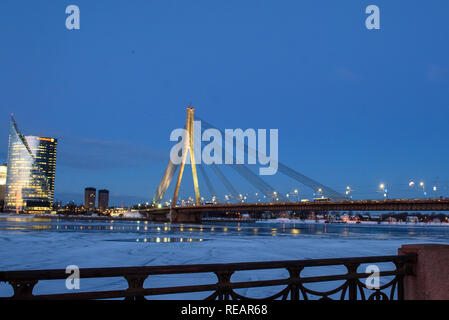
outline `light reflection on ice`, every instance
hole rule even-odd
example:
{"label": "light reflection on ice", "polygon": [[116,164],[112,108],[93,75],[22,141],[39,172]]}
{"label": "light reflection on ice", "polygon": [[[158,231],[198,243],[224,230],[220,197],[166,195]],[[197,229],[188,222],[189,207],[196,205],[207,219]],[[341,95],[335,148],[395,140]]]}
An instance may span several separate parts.
{"label": "light reflection on ice", "polygon": [[356,225],[333,224],[269,223],[206,223],[199,225],[156,223],[145,221],[124,221],[72,220],[12,217],[0,217],[0,232],[17,231],[72,232],[102,233],[105,238],[108,234],[125,233],[164,235],[172,237],[179,237],[183,234],[188,234],[200,238],[217,239],[221,237],[237,237],[241,238],[248,237],[294,237],[298,239],[313,238],[326,238],[333,239],[337,238],[356,239],[371,239],[380,240],[406,238],[444,241],[449,238],[449,228],[444,227],[408,226]]}

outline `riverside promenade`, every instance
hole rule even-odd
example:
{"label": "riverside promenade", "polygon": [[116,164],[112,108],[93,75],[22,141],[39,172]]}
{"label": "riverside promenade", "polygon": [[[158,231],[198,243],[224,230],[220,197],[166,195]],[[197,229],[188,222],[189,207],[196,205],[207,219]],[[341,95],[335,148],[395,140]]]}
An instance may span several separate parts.
{"label": "riverside promenade", "polygon": [[[449,245],[429,244],[403,245],[395,256],[386,256],[280,261],[217,264],[169,266],[129,267],[121,268],[96,268],[82,269],[79,273],[81,280],[87,278],[111,278],[122,277],[126,279],[129,287],[119,290],[39,295],[34,295],[33,290],[39,281],[52,280],[63,280],[67,278],[66,270],[4,271],[0,271],[0,281],[8,283],[14,290],[13,296],[1,299],[36,300],[71,300],[123,298],[127,300],[142,300],[154,296],[167,295],[167,300],[171,294],[194,293],[206,292],[205,300],[245,300],[253,298],[240,294],[237,289],[281,286],[281,291],[263,299],[308,300],[314,298],[321,300],[335,299],[342,300],[449,300]],[[210,283],[185,286],[172,286],[152,288],[143,285],[149,276],[179,274],[186,277],[204,273],[213,273],[217,280]],[[269,279],[260,281],[231,281],[232,275],[240,271],[270,270],[279,268],[287,270],[290,276],[280,279]],[[393,262],[395,269],[380,271],[377,276],[390,279],[386,282],[373,287],[365,280],[373,275],[367,272],[360,272],[359,267],[366,264],[374,265]],[[344,266],[348,272],[335,274],[329,273],[305,277],[301,275],[303,270],[310,267]],[[329,289],[312,290],[307,285],[319,283],[335,283],[336,280],[341,282],[335,288]]]}

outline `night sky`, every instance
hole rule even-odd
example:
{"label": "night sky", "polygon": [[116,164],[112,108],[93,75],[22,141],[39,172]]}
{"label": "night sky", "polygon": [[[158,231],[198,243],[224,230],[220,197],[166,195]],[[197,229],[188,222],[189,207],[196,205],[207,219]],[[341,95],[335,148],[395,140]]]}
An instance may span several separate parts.
{"label": "night sky", "polygon": [[[87,186],[110,189],[113,204],[131,204],[151,199],[165,169],[172,144],[169,140],[171,130],[185,126],[186,106],[191,102],[196,108],[195,114],[221,128],[250,128],[279,129],[279,161],[341,192],[350,184],[355,198],[380,198],[378,185],[385,182],[392,197],[420,197],[423,191],[408,188],[409,181],[424,181],[428,192],[436,183],[439,195],[449,196],[449,132],[447,126],[449,115],[449,4],[447,0],[420,1],[348,0],[268,1],[206,0],[184,1],[41,0],[37,1],[1,0],[0,5],[0,162],[6,162],[10,116],[13,112],[23,134],[55,137],[59,139],[56,175],[56,199],[81,203],[83,190]],[[297,188],[309,198],[311,192],[290,179],[279,175],[266,179],[282,193]],[[68,31],[65,26],[65,7],[70,4],[77,4],[81,11],[81,29]],[[371,4],[378,5],[381,11],[381,30],[367,30],[365,8]],[[225,167],[240,192],[256,192]],[[193,196],[191,173],[187,169],[181,194]],[[209,169],[209,176],[217,181],[217,190],[225,191]],[[207,197],[207,189],[200,177],[201,192]]]}

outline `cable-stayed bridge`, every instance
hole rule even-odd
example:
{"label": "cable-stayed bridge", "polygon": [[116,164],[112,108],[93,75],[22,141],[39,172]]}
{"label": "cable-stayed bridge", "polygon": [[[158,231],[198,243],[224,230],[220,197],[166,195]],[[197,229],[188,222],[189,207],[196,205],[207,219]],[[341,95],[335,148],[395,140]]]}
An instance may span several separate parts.
{"label": "cable-stayed bridge", "polygon": [[[277,162],[278,171],[303,186],[312,190],[317,197],[313,202],[301,201],[296,196],[296,201],[291,201],[279,192],[259,175],[255,173],[245,164],[232,161],[229,165],[236,173],[255,188],[265,198],[264,202],[247,203],[239,190],[214,162],[208,165],[196,163],[195,154],[196,154],[195,143],[201,144],[201,140],[195,142],[194,127],[194,108],[189,106],[187,110],[187,120],[184,128],[186,133],[183,148],[179,155],[181,159],[180,163],[176,164],[170,159],[159,185],[154,195],[152,203],[153,208],[146,210],[142,213],[161,216],[166,215],[168,220],[175,222],[200,222],[203,214],[214,212],[227,213],[232,212],[253,213],[288,211],[437,211],[449,211],[449,200],[438,199],[416,200],[389,200],[385,198],[384,201],[368,200],[353,201],[348,195],[348,191],[345,196],[330,187],[311,178],[289,167],[281,162]],[[201,198],[197,172],[198,167],[209,193],[213,200],[217,194],[214,181],[207,173],[206,167],[209,167],[228,192],[226,204],[219,203],[219,201],[206,202]],[[185,166],[188,162],[188,153],[192,172],[195,195],[195,200],[187,205],[178,202],[178,197]],[[178,171],[173,197],[163,206],[162,201],[175,175]],[[235,146],[248,157],[257,153],[245,142]],[[201,124],[208,129],[214,129],[222,135],[226,133],[201,118]],[[225,154],[225,156],[234,159],[234,155]]]}

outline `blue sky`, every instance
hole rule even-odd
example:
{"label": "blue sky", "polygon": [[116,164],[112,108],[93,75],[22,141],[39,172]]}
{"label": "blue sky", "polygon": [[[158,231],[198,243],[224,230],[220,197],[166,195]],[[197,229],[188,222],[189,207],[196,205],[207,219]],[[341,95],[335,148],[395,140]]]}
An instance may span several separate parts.
{"label": "blue sky", "polygon": [[[387,184],[393,196],[416,196],[406,187],[410,179],[425,181],[428,186],[437,183],[442,194],[449,195],[449,157],[447,121],[449,113],[449,4],[446,0],[422,1],[322,1],[102,1],[98,0],[44,1],[1,0],[0,6],[0,161],[6,161],[9,124],[9,113],[13,112],[23,133],[56,137],[59,141],[56,181],[56,199],[80,201],[84,186],[110,189],[114,204],[150,200],[165,168],[171,146],[169,135],[172,129],[184,126],[186,105],[192,102],[198,115],[221,128],[279,128],[279,160],[301,172],[342,192],[347,185],[353,185],[355,198],[379,197],[375,190],[381,181]],[[70,31],[65,28],[65,7],[70,4],[77,4],[81,11],[81,30]],[[372,3],[381,9],[381,30],[366,30],[365,25],[365,8]],[[297,187],[295,181],[276,175],[268,180],[283,193]],[[182,194],[193,195],[191,179],[187,169]],[[241,185],[229,172],[244,193],[252,188]]]}

